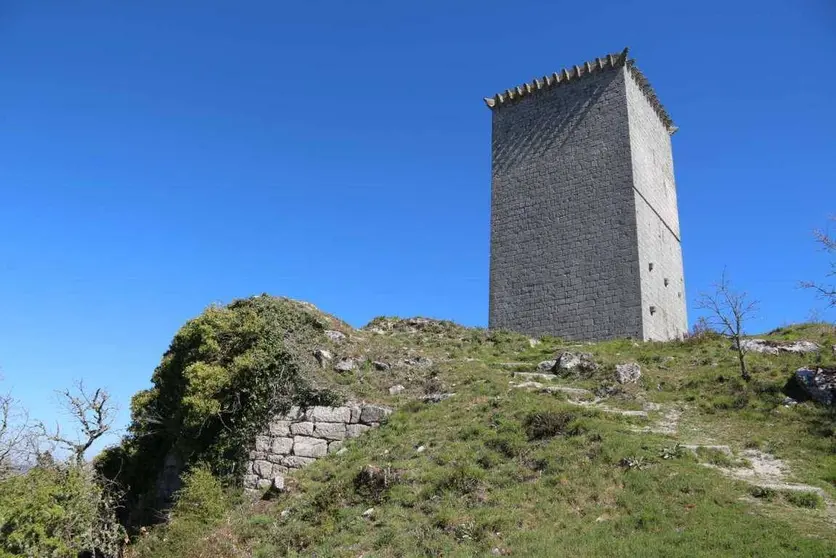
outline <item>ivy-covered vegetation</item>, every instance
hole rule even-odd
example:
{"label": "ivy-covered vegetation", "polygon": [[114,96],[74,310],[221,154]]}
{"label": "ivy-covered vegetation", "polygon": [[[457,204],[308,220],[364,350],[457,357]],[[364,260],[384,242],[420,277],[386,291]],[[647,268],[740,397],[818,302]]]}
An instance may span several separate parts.
{"label": "ivy-covered vegetation", "polygon": [[178,330],[152,377],[152,388],[136,393],[131,402],[132,418],[128,433],[120,446],[106,451],[98,461],[98,469],[123,487],[132,516],[125,519],[128,524],[152,522],[155,511],[163,507],[169,494],[159,486],[166,465],[174,468],[173,476],[199,462],[224,481],[233,481],[240,476],[240,466],[255,436],[273,413],[285,411],[293,404],[333,404],[342,399],[319,374],[313,353],[327,326],[334,328],[333,319],[302,303],[282,298],[258,296],[235,301],[226,306],[212,306]]}

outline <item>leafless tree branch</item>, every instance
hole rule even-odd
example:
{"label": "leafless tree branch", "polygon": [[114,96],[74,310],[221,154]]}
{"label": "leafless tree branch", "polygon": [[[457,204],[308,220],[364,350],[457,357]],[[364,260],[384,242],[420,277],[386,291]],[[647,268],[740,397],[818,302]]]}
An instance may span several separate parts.
{"label": "leafless tree branch", "polygon": [[[822,298],[826,301],[828,307],[836,307],[836,284],[828,284],[811,281],[803,281],[800,286],[813,290]],[[824,230],[818,229],[814,231],[814,236],[817,242],[821,244],[825,252],[832,254],[836,257],[836,237],[830,235]],[[825,277],[836,277],[836,258],[831,263],[831,270]],[[836,216],[829,218],[836,224]]]}
{"label": "leafless tree branch", "polygon": [[98,388],[90,392],[80,380],[75,385],[73,390],[67,389],[56,392],[61,396],[61,404],[73,419],[76,425],[77,433],[76,437],[70,437],[62,433],[60,425],[56,424],[54,429],[48,430],[42,422],[38,424],[38,428],[46,439],[59,445],[70,451],[78,465],[83,464],[85,453],[97,440],[110,431],[116,415],[117,408],[106,390]]}

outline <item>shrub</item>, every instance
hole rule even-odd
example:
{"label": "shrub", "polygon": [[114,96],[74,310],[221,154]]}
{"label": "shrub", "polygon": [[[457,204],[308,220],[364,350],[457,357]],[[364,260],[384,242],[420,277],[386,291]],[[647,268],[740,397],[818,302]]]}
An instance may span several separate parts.
{"label": "shrub", "polygon": [[569,426],[576,417],[574,413],[567,411],[544,411],[529,414],[524,421],[524,427],[529,440],[538,440],[545,439],[569,433]]}
{"label": "shrub", "polygon": [[172,521],[192,521],[204,524],[210,524],[223,518],[230,506],[231,501],[223,485],[211,472],[206,466],[198,466],[184,476],[182,488],[177,492],[177,499],[172,511]]}
{"label": "shrub", "polygon": [[83,553],[100,553],[106,556],[117,556],[126,534],[116,519],[114,497],[95,477],[91,472],[80,467],[59,465],[52,467],[35,467],[24,474],[12,476],[0,482],[0,555],[5,557],[54,556],[73,556]]}

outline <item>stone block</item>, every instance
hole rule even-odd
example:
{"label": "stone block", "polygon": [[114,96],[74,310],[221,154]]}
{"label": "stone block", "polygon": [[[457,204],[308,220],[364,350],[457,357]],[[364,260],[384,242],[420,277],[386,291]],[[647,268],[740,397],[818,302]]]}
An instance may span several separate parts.
{"label": "stone block", "polygon": [[261,435],[256,436],[255,443],[255,451],[260,452],[269,452],[270,448],[271,440],[269,436]]}
{"label": "stone block", "polygon": [[272,480],[270,479],[259,479],[257,482],[257,488],[263,490],[267,489],[268,488],[272,485]]}
{"label": "stone block", "polygon": [[344,442],[342,441],[333,441],[328,444],[328,454],[334,453],[340,450],[343,446]]}
{"label": "stone block", "polygon": [[259,451],[250,451],[248,455],[249,459],[251,460],[266,459],[267,455],[268,455],[266,451],[263,452]]}
{"label": "stone block", "polygon": [[269,425],[269,431],[272,436],[286,436],[290,435],[290,427],[291,421],[285,420],[272,420]]}
{"label": "stone block", "polygon": [[349,405],[350,413],[350,423],[355,424],[359,423],[362,409],[359,405],[353,404]]}
{"label": "stone block", "polygon": [[300,468],[308,465],[316,461],[317,459],[298,456],[286,456],[282,461],[282,465],[292,469]]}
{"label": "stone block", "polygon": [[253,470],[254,474],[261,478],[271,478],[273,475],[273,464],[268,461],[264,460],[258,460],[253,463]]}
{"label": "stone block", "polygon": [[315,423],[314,436],[331,440],[344,440],[346,436],[346,425],[343,423],[330,423],[318,422],[320,423]]}
{"label": "stone block", "polygon": [[321,439],[304,436],[294,436],[293,453],[296,456],[315,458],[325,456],[327,452],[327,442]]}
{"label": "stone block", "polygon": [[374,405],[365,405],[362,409],[360,418],[360,422],[364,424],[374,423],[378,423],[383,421],[391,414],[392,410],[385,407]]}
{"label": "stone block", "polygon": [[316,407],[309,408],[306,413],[306,418],[315,422],[339,422],[346,423],[350,422],[351,416],[351,411],[349,407],[336,407],[314,406]]}
{"label": "stone block", "polygon": [[350,424],[346,426],[346,434],[347,438],[355,438],[359,436],[363,433],[371,429],[371,426],[363,424]]}
{"label": "stone block", "polygon": [[295,436],[309,436],[313,435],[314,423],[305,421],[307,422],[301,422],[295,423],[290,425],[290,429],[291,433]]}
{"label": "stone block", "polygon": [[284,455],[292,453],[293,443],[293,439],[288,437],[282,437],[280,438],[273,438],[271,446],[271,452],[274,454],[282,454]]}
{"label": "stone block", "polygon": [[278,475],[273,478],[272,484],[272,488],[278,491],[283,491],[285,486],[285,479],[283,475]]}
{"label": "stone block", "polygon": [[260,479],[257,475],[251,474],[247,474],[249,475],[244,475],[243,480],[243,484],[244,488],[253,489],[257,487],[257,484]]}

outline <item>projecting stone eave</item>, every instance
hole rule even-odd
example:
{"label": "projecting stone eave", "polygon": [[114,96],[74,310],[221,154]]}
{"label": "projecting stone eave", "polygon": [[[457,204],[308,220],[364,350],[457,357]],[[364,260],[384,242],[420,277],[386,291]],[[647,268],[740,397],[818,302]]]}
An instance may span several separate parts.
{"label": "projecting stone eave", "polygon": [[632,77],[651,105],[670,135],[676,132],[678,128],[657,97],[649,81],[635,64],[635,60],[628,58],[628,47],[620,53],[608,55],[554,73],[496,94],[492,97],[483,98],[485,103],[491,110],[516,102],[525,97],[550,88],[574,82],[585,77],[593,74],[620,68],[626,66]]}

